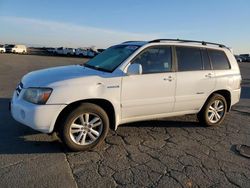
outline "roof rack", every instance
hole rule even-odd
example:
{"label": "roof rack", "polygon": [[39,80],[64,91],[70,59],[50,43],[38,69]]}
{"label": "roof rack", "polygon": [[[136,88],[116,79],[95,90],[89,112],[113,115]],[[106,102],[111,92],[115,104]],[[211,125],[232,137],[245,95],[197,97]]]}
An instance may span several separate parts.
{"label": "roof rack", "polygon": [[123,44],[135,42],[143,42],[141,41],[126,41],[121,44]]}
{"label": "roof rack", "polygon": [[206,44],[214,45],[218,46],[222,48],[226,47],[225,45],[216,43],[209,42],[203,41],[191,40],[175,39],[156,39],[148,42],[151,43],[159,42],[163,41],[178,42],[188,42],[195,43],[199,43],[203,45],[208,45]]}

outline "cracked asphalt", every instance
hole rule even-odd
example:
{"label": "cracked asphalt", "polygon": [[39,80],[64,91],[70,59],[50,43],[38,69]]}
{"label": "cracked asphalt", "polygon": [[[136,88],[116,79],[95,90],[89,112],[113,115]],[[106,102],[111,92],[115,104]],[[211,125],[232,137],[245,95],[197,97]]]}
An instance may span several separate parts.
{"label": "cracked asphalt", "polygon": [[53,66],[84,63],[86,59],[77,58],[55,57],[28,55],[0,54],[0,187],[165,187],[226,187],[250,187],[250,159],[240,156],[235,150],[235,144],[245,144],[250,145],[250,63],[240,63],[243,79],[241,100],[227,116],[224,123],[218,127],[204,127],[198,124],[194,115],[121,125],[117,131],[110,131],[105,143],[92,151],[75,153],[67,152],[55,137],[37,132],[14,121],[8,111],[8,103],[13,91],[23,75],[30,71]]}

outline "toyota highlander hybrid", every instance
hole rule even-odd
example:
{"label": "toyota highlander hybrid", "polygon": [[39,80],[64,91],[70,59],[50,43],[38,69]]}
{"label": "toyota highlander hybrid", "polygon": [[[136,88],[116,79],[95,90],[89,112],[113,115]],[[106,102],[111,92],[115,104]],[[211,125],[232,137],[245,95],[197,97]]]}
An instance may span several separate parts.
{"label": "toyota highlander hybrid", "polygon": [[210,126],[217,126],[221,124],[230,108],[239,101],[241,90],[241,74],[235,58],[230,49],[224,45],[200,41],[165,39],[158,39],[149,42],[139,41],[129,41],[111,47],[82,65],[70,65],[31,72],[24,76],[14,92],[10,106],[12,115],[15,120],[36,130],[46,133],[56,132],[67,147],[74,151],[82,151],[90,149],[101,143],[107,135],[109,128],[116,129],[120,124],[189,114],[197,114],[200,124]]}

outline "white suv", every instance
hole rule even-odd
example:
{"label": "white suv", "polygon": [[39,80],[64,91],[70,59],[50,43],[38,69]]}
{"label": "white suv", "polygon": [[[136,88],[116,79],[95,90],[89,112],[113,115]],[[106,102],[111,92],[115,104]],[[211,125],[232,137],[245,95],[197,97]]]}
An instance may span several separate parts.
{"label": "white suv", "polygon": [[0,45],[0,53],[5,53],[6,51],[5,47],[3,46],[5,45]]}
{"label": "white suv", "polygon": [[230,50],[223,45],[213,43],[184,40],[160,39],[148,42],[126,42],[109,48],[83,65],[75,65],[53,68],[32,72],[24,76],[14,93],[11,103],[11,112],[14,119],[36,130],[46,133],[57,132],[67,147],[74,151],[85,150],[92,148],[104,140],[110,127],[116,129],[118,125],[126,123],[189,114],[197,114],[202,125],[213,126],[221,124],[232,106],[239,101],[241,89],[241,74],[236,60]]}
{"label": "white suv", "polygon": [[61,48],[57,48],[55,52],[56,54],[61,55],[65,55],[70,56],[71,55],[75,55],[75,49],[71,48],[68,48],[60,47]]}
{"label": "white suv", "polygon": [[77,56],[86,57],[88,55],[88,51],[86,49],[82,48],[79,48],[75,50],[75,55]]}
{"label": "white suv", "polygon": [[24,45],[7,45],[6,48],[6,52],[8,52],[20,54],[26,54],[27,52],[27,47]]}

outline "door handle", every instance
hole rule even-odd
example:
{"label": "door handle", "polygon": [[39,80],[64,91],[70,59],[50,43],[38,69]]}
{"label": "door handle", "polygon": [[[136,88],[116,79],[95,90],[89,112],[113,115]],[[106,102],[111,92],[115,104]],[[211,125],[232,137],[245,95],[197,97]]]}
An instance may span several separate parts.
{"label": "door handle", "polygon": [[165,81],[170,81],[170,82],[174,79],[172,78],[174,77],[170,76],[167,78],[162,79]]}
{"label": "door handle", "polygon": [[205,77],[210,78],[211,78],[213,74],[211,73],[209,73],[205,75]]}

